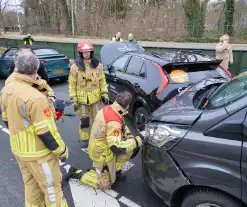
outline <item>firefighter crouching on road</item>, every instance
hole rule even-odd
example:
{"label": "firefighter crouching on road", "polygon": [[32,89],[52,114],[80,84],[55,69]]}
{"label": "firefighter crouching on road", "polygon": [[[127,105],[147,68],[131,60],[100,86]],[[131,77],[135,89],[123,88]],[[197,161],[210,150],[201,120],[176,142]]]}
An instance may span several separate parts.
{"label": "firefighter crouching on road", "polygon": [[124,123],[123,116],[127,114],[127,110],[132,98],[130,92],[122,92],[117,95],[116,100],[112,105],[105,106],[97,115],[93,124],[89,144],[89,155],[93,162],[93,166],[92,169],[84,174],[81,170],[71,167],[67,176],[66,180],[69,180],[69,178],[79,179],[83,183],[91,186],[95,188],[103,189],[107,189],[114,183],[116,179],[125,179],[125,175],[124,177],[121,170],[125,162],[132,158],[136,155],[136,152],[143,143],[142,138],[138,136],[134,137],[131,134],[128,128]]}
{"label": "firefighter crouching on road", "polygon": [[67,203],[64,198],[61,185],[62,175],[60,171],[59,160],[65,161],[68,157],[68,150],[57,129],[54,118],[55,111],[52,102],[32,85],[36,83],[37,71],[40,63],[37,57],[28,50],[17,55],[16,64],[16,73],[14,79],[1,90],[0,103],[2,110],[2,117],[10,133],[10,141],[11,149],[19,165],[23,178],[25,189],[25,206],[32,207],[68,207]]}
{"label": "firefighter crouching on road", "polygon": [[79,57],[75,61],[75,63],[71,66],[69,78],[69,95],[74,107],[76,113],[80,116],[80,120],[79,133],[80,137],[81,147],[86,148],[88,145],[88,141],[90,137],[90,113],[93,122],[97,113],[102,107],[102,100],[105,104],[109,104],[108,91],[106,81],[102,65],[99,62],[94,56],[94,48],[91,42],[87,40],[82,40],[78,45],[77,49]]}

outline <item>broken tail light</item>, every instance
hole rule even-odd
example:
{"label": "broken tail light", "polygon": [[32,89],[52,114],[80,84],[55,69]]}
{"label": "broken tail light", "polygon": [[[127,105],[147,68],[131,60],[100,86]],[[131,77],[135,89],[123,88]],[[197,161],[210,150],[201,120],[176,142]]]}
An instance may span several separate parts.
{"label": "broken tail light", "polygon": [[151,63],[159,70],[161,78],[161,82],[160,86],[157,91],[157,95],[158,94],[161,92],[162,92],[163,88],[164,90],[168,84],[168,79],[165,73],[160,65],[154,62]]}
{"label": "broken tail light", "polygon": [[232,75],[230,71],[227,69],[221,64],[219,64],[220,68],[222,68],[223,71],[228,74],[231,79],[232,79]]}

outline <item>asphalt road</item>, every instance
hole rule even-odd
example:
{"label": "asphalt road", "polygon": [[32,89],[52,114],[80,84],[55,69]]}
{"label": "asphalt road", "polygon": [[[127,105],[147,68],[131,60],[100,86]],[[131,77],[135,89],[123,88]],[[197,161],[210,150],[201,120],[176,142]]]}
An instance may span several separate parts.
{"label": "asphalt road", "polygon": [[[70,207],[120,207],[128,206],[131,207],[165,207],[165,205],[146,185],[143,181],[141,171],[141,159],[140,154],[128,163],[125,168],[125,174],[127,177],[126,181],[122,181],[116,184],[114,188],[106,192],[99,191],[79,183],[80,182],[73,181],[64,184],[64,193]],[[10,150],[9,140],[9,136],[5,128],[3,121],[0,118],[0,162],[1,166],[0,171],[0,207],[7,207],[24,206],[24,188],[21,175],[15,159]],[[75,166],[84,170],[85,170],[91,167],[91,162],[86,152],[82,151],[78,143],[79,138],[78,133],[79,118],[75,116],[64,116],[63,120],[58,122],[58,128],[65,142],[69,146],[70,155],[67,163],[61,163],[61,169],[64,174],[69,165]],[[68,100],[68,88],[67,83],[56,82],[51,85],[55,91],[57,98]],[[72,107],[68,107],[65,112],[65,114],[73,114],[73,110]],[[2,88],[4,84],[4,80],[0,80],[0,88]],[[128,122],[131,123],[130,119]]]}

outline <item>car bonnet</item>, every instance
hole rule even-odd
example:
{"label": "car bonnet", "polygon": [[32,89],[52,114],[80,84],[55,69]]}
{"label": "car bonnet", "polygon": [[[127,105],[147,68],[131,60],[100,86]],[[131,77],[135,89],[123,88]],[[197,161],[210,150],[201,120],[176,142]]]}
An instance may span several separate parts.
{"label": "car bonnet", "polygon": [[200,110],[194,107],[193,102],[193,100],[195,93],[204,87],[213,84],[220,83],[224,83],[228,80],[225,79],[213,78],[208,78],[193,84],[181,92],[176,96],[162,105],[162,106],[152,113],[152,114],[149,118],[150,121],[159,121],[169,123],[181,124],[186,125],[192,125],[196,120],[203,112],[203,110]]}

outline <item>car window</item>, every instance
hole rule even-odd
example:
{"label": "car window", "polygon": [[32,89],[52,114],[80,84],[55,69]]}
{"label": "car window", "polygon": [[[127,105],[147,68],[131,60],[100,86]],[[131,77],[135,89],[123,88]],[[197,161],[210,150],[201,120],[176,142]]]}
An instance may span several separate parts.
{"label": "car window", "polygon": [[207,106],[207,109],[212,109],[228,105],[228,104],[233,102],[247,95],[247,72],[245,72],[236,77],[230,81],[224,84],[216,90],[214,94],[209,98]]}
{"label": "car window", "polygon": [[59,52],[53,49],[36,49],[32,51],[38,56],[47,55],[58,55],[59,53]]}
{"label": "car window", "polygon": [[166,66],[163,67],[166,72],[167,72],[169,79],[171,83],[195,83],[201,80],[206,78],[217,77],[229,78],[229,75],[225,72],[219,66],[218,68],[218,64],[211,64],[204,63],[206,64],[202,64],[198,65],[197,64],[185,65],[177,66],[175,65],[166,67]]}
{"label": "car window", "polygon": [[148,74],[151,74],[147,76],[151,79],[150,85],[151,84],[153,84],[155,86],[160,85],[160,84],[162,80],[161,75],[157,67],[153,65],[150,61],[146,61],[145,65],[147,66]]}
{"label": "car window", "polygon": [[[134,75],[142,77],[143,71],[145,68],[146,67],[142,67],[144,63],[144,60],[140,58],[136,57],[132,57],[128,65],[126,72],[127,73],[131,75]],[[143,70],[142,71],[142,68],[144,68]]]}
{"label": "car window", "polygon": [[123,71],[127,61],[130,56],[129,55],[125,55],[127,56],[124,56],[115,61],[112,65],[112,67],[115,71],[119,71],[121,72]]}
{"label": "car window", "polygon": [[145,63],[145,61],[140,71],[139,76],[143,78],[147,77],[146,76],[146,72],[147,68],[146,70],[147,67]]}
{"label": "car window", "polygon": [[15,49],[11,49],[7,51],[4,55],[4,57],[8,57],[12,58],[14,56],[18,49],[17,48]]}

